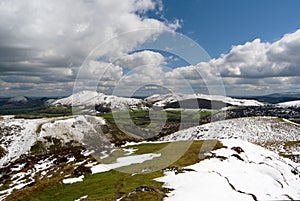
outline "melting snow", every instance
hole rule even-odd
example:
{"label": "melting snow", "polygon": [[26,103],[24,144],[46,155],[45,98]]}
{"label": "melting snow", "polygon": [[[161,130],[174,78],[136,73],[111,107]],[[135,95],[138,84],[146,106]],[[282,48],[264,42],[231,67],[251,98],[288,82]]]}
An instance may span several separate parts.
{"label": "melting snow", "polygon": [[77,178],[68,178],[63,180],[62,182],[65,184],[70,184],[80,182],[82,182],[84,177],[83,175]]}
{"label": "melting snow", "polygon": [[48,121],[45,119],[35,119],[31,120],[17,119],[6,119],[0,122],[0,144],[8,153],[4,157],[0,159],[0,167],[2,167],[5,163],[10,162],[18,158],[23,154],[29,151],[31,147],[37,139],[36,130],[39,124]]}
{"label": "melting snow", "polygon": [[[173,172],[166,172],[165,176],[157,179],[158,181],[165,182],[165,187],[172,188],[175,190],[170,192],[165,200],[187,200],[191,201],[195,200],[254,200],[279,200],[300,199],[300,181],[299,174],[292,173],[296,166],[299,165],[287,159],[282,158],[276,154],[263,148],[241,140],[221,140],[226,147],[212,152],[216,154],[217,157],[202,161],[198,163],[187,167],[188,168],[194,170],[175,175]],[[239,146],[244,152],[237,154],[238,153],[230,148]],[[240,160],[235,156],[240,155]],[[224,158],[221,161],[218,157]]]}
{"label": "melting snow", "polygon": [[[58,117],[58,118],[29,119],[14,119],[6,118],[0,122],[0,145],[8,152],[5,156],[0,159],[0,168],[4,166],[6,162],[11,162],[19,158],[22,154],[26,154],[37,140],[41,140],[44,136],[50,136],[62,139],[66,142],[73,140],[76,140],[80,142],[87,136],[88,137],[94,134],[98,137],[97,140],[109,141],[105,137],[99,135],[101,128],[98,126],[105,124],[104,118],[85,115],[80,115],[78,116],[73,116],[65,118]],[[40,130],[40,133],[37,131]]]}
{"label": "melting snow", "polygon": [[83,196],[78,199],[74,200],[75,201],[80,201],[88,198],[88,195],[84,195],[86,196]]}
{"label": "melting snow", "polygon": [[160,157],[162,155],[160,154],[154,154],[153,153],[149,154],[135,155],[131,156],[121,157],[117,159],[116,163],[108,164],[100,164],[96,165],[91,168],[93,174],[104,172],[121,167],[128,166],[132,164],[136,164],[145,162],[146,161],[151,160],[154,158]]}
{"label": "melting snow", "polygon": [[128,148],[124,148],[122,149],[125,153],[125,155],[130,155],[137,151],[139,149]]}

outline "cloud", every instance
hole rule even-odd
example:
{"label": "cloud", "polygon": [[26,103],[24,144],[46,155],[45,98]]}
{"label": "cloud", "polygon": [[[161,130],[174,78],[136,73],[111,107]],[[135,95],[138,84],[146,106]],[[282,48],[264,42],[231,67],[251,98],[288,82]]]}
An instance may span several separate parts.
{"label": "cloud", "polygon": [[300,51],[300,30],[293,33],[287,34],[277,41],[273,43],[263,42],[259,39],[256,39],[243,45],[233,46],[229,53],[223,54],[218,58],[212,59],[207,62],[201,62],[196,65],[184,66],[173,69],[164,70],[162,66],[165,60],[161,54],[150,51],[137,52],[123,57],[115,63],[123,67],[134,69],[134,73],[124,74],[121,79],[123,88],[132,89],[149,84],[163,86],[173,91],[185,93],[190,89],[194,92],[220,94],[224,94],[223,90],[225,87],[227,95],[258,95],[282,91],[297,90],[296,84],[299,84],[300,70],[300,60],[296,53]]}
{"label": "cloud", "polygon": [[[73,74],[81,64],[90,51],[97,47],[100,44],[120,34],[141,29],[145,29],[145,31],[134,34],[129,37],[116,40],[108,46],[102,49],[101,54],[109,57],[114,56],[122,55],[155,34],[159,34],[165,30],[176,29],[179,25],[175,22],[173,23],[161,21],[157,19],[147,17],[147,11],[162,11],[162,2],[151,0],[80,0],[76,1],[68,0],[63,1],[55,0],[51,1],[31,0],[18,1],[14,0],[9,1],[5,0],[0,0],[0,69],[1,75],[7,76],[6,80],[9,80],[8,76],[14,76],[18,74],[25,76],[40,75],[41,82],[55,81],[55,77],[45,78],[45,74],[52,74],[54,68],[59,68],[66,72],[72,67]],[[65,81],[69,81],[70,76],[63,74],[64,76],[59,76],[57,81],[60,82],[65,77]],[[25,81],[20,76],[20,82]]]}
{"label": "cloud", "polygon": [[[87,89],[93,89],[95,85],[104,92],[111,93],[115,87],[123,84],[124,88],[133,89],[147,85],[158,85],[173,90],[184,92],[190,87],[196,92],[207,92],[207,88],[212,88],[217,92],[224,85],[229,95],[249,94],[254,93],[267,93],[279,90],[298,90],[300,71],[300,29],[292,33],[287,34],[277,41],[271,43],[263,41],[259,38],[241,45],[233,46],[229,52],[208,61],[189,66],[183,66],[173,69],[167,69],[168,61],[161,53],[148,50],[135,52],[135,48],[149,40],[154,39],[165,31],[170,30],[176,30],[180,25],[179,19],[172,22],[158,20],[147,16],[148,11],[161,12],[163,8],[162,1],[146,0],[80,0],[76,1],[68,0],[60,1],[26,0],[22,1],[12,0],[0,0],[0,89],[4,95],[47,94],[71,93],[77,73],[80,72],[80,76],[76,79],[77,84]],[[87,55],[89,59],[83,68],[79,69]]]}
{"label": "cloud", "polygon": [[300,60],[298,53],[300,50],[300,30],[285,35],[280,39],[272,43],[263,42],[259,39],[255,39],[254,41],[245,43],[244,45],[234,46],[228,54],[224,54],[220,57],[211,61],[220,71],[224,82],[227,89],[227,93],[237,95],[239,94],[258,95],[278,92],[293,91],[300,92],[298,87],[295,85],[299,84],[300,70]]}
{"label": "cloud", "polygon": [[299,84],[300,76],[300,58],[298,53],[300,52],[300,30],[296,31],[285,35],[280,39],[273,43],[263,42],[259,39],[256,39],[243,45],[233,46],[229,53],[223,54],[218,58],[212,59],[207,62],[202,62],[194,66],[188,66],[180,67],[166,74],[166,79],[167,79],[174,84],[179,84],[180,75],[184,77],[194,89],[196,89],[206,85],[211,88],[215,85],[224,86],[228,95],[258,95],[283,91],[296,91],[300,92],[298,87],[295,85]]}
{"label": "cloud", "polygon": [[157,52],[149,51],[150,50],[145,50],[141,52],[136,52],[132,54],[127,55],[123,57],[116,61],[116,64],[131,69],[136,68],[142,66],[148,65],[159,66],[163,64],[165,60],[164,56]]}
{"label": "cloud", "polygon": [[297,32],[287,34],[279,40],[271,44],[266,42],[262,42],[260,39],[256,39],[252,42],[248,42],[243,45],[234,46],[228,54],[223,54],[220,58],[213,60],[214,65],[221,69],[221,75],[224,77],[233,77],[256,78],[278,77],[285,76],[300,76],[300,59],[298,53],[300,50],[300,30],[295,31]]}
{"label": "cloud", "polygon": [[283,38],[273,43],[267,53],[269,60],[273,62],[285,62],[290,65],[293,66],[299,66],[300,62],[299,52],[300,48],[300,29],[292,33],[286,34]]}

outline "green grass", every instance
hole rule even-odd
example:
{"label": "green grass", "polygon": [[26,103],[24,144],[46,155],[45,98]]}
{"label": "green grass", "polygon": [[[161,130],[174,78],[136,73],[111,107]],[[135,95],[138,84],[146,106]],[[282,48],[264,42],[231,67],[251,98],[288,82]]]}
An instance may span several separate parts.
{"label": "green grass", "polygon": [[145,123],[150,124],[151,120],[153,121],[160,121],[165,117],[165,113],[166,115],[167,120],[172,121],[181,121],[182,119],[186,119],[197,120],[201,118],[203,118],[212,114],[212,112],[210,111],[182,111],[178,110],[162,111],[157,111],[151,112],[151,118],[152,118],[150,121],[149,115],[149,111],[145,110],[138,110],[134,111],[129,111],[129,116],[127,111],[121,111],[112,113],[112,112],[101,114],[99,115],[104,118],[108,121],[111,122],[115,122],[114,119],[118,117],[118,120],[124,121],[124,123],[133,121],[136,125],[141,125]]}
{"label": "green grass", "polygon": [[[34,200],[51,201],[55,200],[64,201],[74,200],[86,195],[88,195],[89,200],[115,200],[121,196],[125,196],[136,189],[141,186],[150,186],[155,189],[162,189],[163,184],[152,179],[163,176],[163,172],[160,168],[169,167],[175,167],[180,170],[186,166],[194,164],[203,159],[201,156],[204,152],[223,147],[223,146],[219,141],[188,141],[184,142],[164,143],[144,144],[125,147],[139,149],[133,154],[159,153],[161,154],[161,158],[155,158],[140,164],[136,164],[102,173],[94,174],[88,174],[82,182],[71,184],[63,184],[59,181],[64,178],[53,178],[51,183],[49,180],[46,186],[42,181],[26,189],[15,192],[6,199],[9,200],[18,200],[29,201]],[[139,195],[143,197],[142,200],[162,200],[164,195],[155,191],[147,192],[139,192]],[[141,173],[145,167],[153,168],[154,171],[146,173]],[[140,200],[136,197],[132,196],[132,200]],[[183,149],[183,153],[177,151]],[[139,173],[140,174],[131,174],[134,172]],[[110,157],[117,157],[113,155]]]}
{"label": "green grass", "polygon": [[[150,146],[144,145],[140,147],[136,146],[130,148],[138,148],[138,151],[135,152],[135,154],[154,153],[161,154],[161,157],[153,158],[152,160],[139,164],[133,164],[126,167],[122,167],[118,169],[119,171],[141,173],[145,171],[145,170],[150,171],[154,171],[162,169],[169,167],[175,167],[180,169],[186,166],[194,164],[208,157],[202,155],[206,152],[224,147],[221,143],[215,140],[207,140],[205,141],[184,141],[168,143],[150,144]],[[153,151],[149,150],[152,145]]]}
{"label": "green grass", "polygon": [[[169,132],[176,132],[181,124],[182,128],[187,128],[193,126],[199,125],[201,119],[208,116],[213,113],[210,111],[194,111],[190,110],[184,111],[177,110],[165,111],[155,111],[138,110],[134,111],[121,111],[112,113],[112,112],[107,113],[98,115],[105,119],[112,125],[117,125],[122,131],[126,131],[130,134],[134,134],[138,136],[142,133],[145,134],[146,132],[148,136],[156,136],[165,128],[169,129]],[[171,126],[172,131],[168,126]]]}
{"label": "green grass", "polygon": [[[162,184],[152,179],[163,175],[161,172],[156,172],[149,174],[141,174],[132,176],[128,174],[112,170],[111,171],[99,174],[90,175],[85,178],[83,182],[71,184],[59,184],[52,187],[46,189],[40,194],[34,196],[36,200],[41,200],[50,201],[54,200],[67,201],[74,200],[85,195],[89,195],[89,199],[95,199],[104,200],[109,198],[112,199],[117,199],[118,195],[131,192],[135,190],[137,186],[146,185],[152,185],[161,186]],[[23,199],[26,200],[31,200],[29,199]]]}
{"label": "green grass", "polygon": [[46,153],[47,150],[44,143],[41,141],[36,141],[33,146],[32,146],[30,150],[31,154],[36,155],[40,155]]}
{"label": "green grass", "polygon": [[[135,110],[133,111],[123,111],[103,113],[98,115],[105,119],[110,124],[106,127],[110,127],[112,129],[104,129],[104,133],[107,134],[112,135],[112,139],[113,138],[118,138],[114,136],[120,136],[120,132],[128,136],[138,136],[144,139],[155,140],[160,137],[173,133],[179,130],[191,127],[196,126],[204,122],[208,122],[204,118],[213,114],[214,112],[205,110],[201,111],[193,110],[179,110],[159,111]],[[118,139],[115,141],[119,141]]]}
{"label": "green grass", "polygon": [[34,119],[43,118],[59,117],[68,116],[72,115],[72,108],[70,107],[61,107],[51,106],[47,107],[45,106],[41,108],[40,108],[30,111],[24,112],[20,112],[15,115],[15,118]]}

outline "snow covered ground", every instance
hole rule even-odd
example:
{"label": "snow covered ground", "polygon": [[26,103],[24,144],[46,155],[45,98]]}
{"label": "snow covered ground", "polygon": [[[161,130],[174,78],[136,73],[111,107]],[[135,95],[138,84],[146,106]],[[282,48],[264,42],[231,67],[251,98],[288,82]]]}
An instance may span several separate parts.
{"label": "snow covered ground", "polygon": [[283,143],[287,141],[295,141],[300,140],[300,126],[283,120],[279,118],[273,117],[247,117],[245,118],[232,119],[214,122],[194,127],[184,130],[179,131],[164,137],[160,138],[161,141],[172,141],[191,140],[214,139],[241,139],[255,143],[263,145],[271,150],[275,150],[279,152],[282,147],[278,147],[278,143]]}
{"label": "snow covered ground", "polygon": [[146,109],[147,109],[144,105],[142,100],[141,99],[129,98],[119,97],[111,95],[107,95],[93,91],[81,91],[70,96],[62,99],[60,99],[52,103],[52,105],[59,105],[78,106],[93,107],[96,105],[103,105],[108,107],[112,109],[112,110],[116,109],[117,110],[123,110],[129,107],[133,109],[140,107]]}
{"label": "snow covered ground", "polygon": [[[226,120],[207,124],[183,130],[161,138],[159,142],[148,142],[152,143],[161,143],[161,141],[170,141],[216,139],[220,140],[227,147],[206,153],[212,157],[185,168],[190,170],[177,174],[172,171],[166,171],[164,176],[156,180],[164,182],[164,186],[173,189],[165,200],[252,200],[285,200],[300,199],[300,165],[280,156],[274,152],[265,149],[249,142],[263,145],[269,149],[279,152],[286,141],[300,141],[300,125],[282,119],[273,117],[249,117],[243,118]],[[0,161],[0,168],[8,161],[12,161],[29,151],[31,147],[37,140],[41,140],[48,136],[61,139],[66,142],[73,140],[81,142],[91,134],[101,134],[101,125],[105,125],[105,120],[99,117],[84,115],[66,117],[38,119],[15,119],[11,116],[0,121],[0,144],[8,153]],[[17,172],[12,178],[12,187],[0,192],[0,201],[15,189],[20,189],[34,182],[35,175],[42,175],[47,176],[47,170],[55,165],[53,157],[35,162],[33,168],[25,171],[19,171],[24,168],[24,164],[16,165],[11,171]],[[117,168],[145,162],[161,157],[160,152],[137,155],[133,155],[137,149],[123,148],[125,153],[123,157],[116,158],[116,162],[108,164],[100,164],[96,162],[90,166],[92,173],[99,173]],[[74,178],[65,178],[62,182],[66,184],[83,181],[84,176]],[[68,162],[74,162],[75,158],[68,158]],[[126,143],[137,145],[142,143]]]}
{"label": "snow covered ground", "polygon": [[[65,143],[74,140],[79,142],[83,142],[85,137],[95,134],[95,136],[101,137],[101,130],[100,126],[105,124],[105,120],[100,117],[97,117],[85,115],[78,115],[80,116],[60,117],[54,118],[32,119],[22,119],[4,118],[4,120],[0,121],[0,146],[6,150],[7,154],[0,159],[0,168],[6,163],[11,162],[19,158],[22,154],[26,154],[37,140],[43,140],[44,137],[48,136],[63,140]],[[102,138],[103,141],[108,141],[106,138]]]}
{"label": "snow covered ground", "polygon": [[290,101],[276,104],[279,106],[282,107],[300,107],[300,100],[295,100],[297,101]]}
{"label": "snow covered ground", "polygon": [[45,137],[46,136],[50,136],[65,140],[64,141],[64,142],[68,142],[72,140],[80,142],[83,142],[85,136],[93,134],[99,136],[101,133],[101,128],[100,126],[105,124],[105,120],[103,118],[99,117],[84,115],[78,115],[80,116],[75,116],[71,118],[61,119],[49,121],[49,122],[42,124],[40,133],[39,134],[39,138]]}
{"label": "snow covered ground", "polygon": [[63,180],[62,182],[65,184],[70,184],[74,183],[81,182],[83,181],[84,175],[82,175],[76,178],[68,178]]}
{"label": "snow covered ground", "polygon": [[167,94],[161,95],[157,94],[149,97],[145,99],[145,100],[149,102],[154,103],[154,106],[162,107],[166,105],[168,103],[190,99],[198,99],[196,98],[212,101],[212,100],[217,101],[222,101],[222,102],[237,106],[260,106],[264,105],[264,104],[255,100],[239,99],[235,99],[230,97],[215,95],[195,94]]}
{"label": "snow covered ground", "polygon": [[33,119],[35,120],[16,119],[6,118],[2,121],[0,121],[0,146],[6,150],[7,154],[0,159],[0,167],[2,167],[4,163],[10,162],[18,158],[23,154],[29,151],[31,147],[37,139],[36,131],[38,126],[42,123],[47,122],[49,119]]}
{"label": "snow covered ground", "polygon": [[187,167],[190,171],[178,174],[171,171],[165,173],[165,176],[155,180],[163,182],[165,187],[173,189],[164,200],[169,201],[187,200],[192,201],[204,200],[217,201],[222,200],[226,201],[257,200],[300,200],[300,185],[299,164],[295,163],[261,147],[257,146],[245,141],[232,139],[230,140],[222,140],[222,143],[228,148],[223,148],[212,152],[216,156]]}
{"label": "snow covered ground", "polygon": [[93,174],[104,172],[121,167],[128,166],[132,164],[137,164],[142,163],[146,161],[151,160],[154,158],[160,157],[161,155],[162,154],[157,154],[151,153],[151,154],[133,155],[131,156],[121,157],[117,159],[116,163],[108,164],[100,164],[96,165],[91,168]]}
{"label": "snow covered ground", "polygon": [[102,105],[110,108],[113,110],[123,110],[127,108],[136,109],[149,109],[145,103],[154,103],[154,106],[158,106],[160,107],[164,106],[168,103],[189,99],[195,99],[197,98],[212,101],[212,100],[219,101],[233,105],[238,106],[260,106],[264,105],[264,104],[255,100],[236,99],[229,97],[213,95],[197,94],[174,94],[154,95],[149,97],[144,100],[132,98],[127,98],[110,95],[105,95],[105,94],[92,91],[81,91],[70,96],[66,98],[60,99],[52,103],[52,105],[64,105],[80,107],[79,106],[89,107],[93,107],[96,105]]}

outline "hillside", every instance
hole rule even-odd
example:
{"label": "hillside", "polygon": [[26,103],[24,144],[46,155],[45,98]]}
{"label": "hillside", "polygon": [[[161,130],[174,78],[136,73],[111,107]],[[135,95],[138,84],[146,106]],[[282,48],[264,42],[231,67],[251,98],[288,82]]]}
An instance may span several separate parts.
{"label": "hillside", "polygon": [[86,107],[91,109],[95,109],[96,106],[100,106],[106,110],[123,110],[127,108],[134,109],[147,109],[144,102],[140,99],[130,98],[119,97],[111,95],[104,95],[106,94],[90,91],[80,91],[82,92],[75,93],[68,97],[54,101],[51,105],[55,105],[58,106],[62,105],[65,106],[82,107]]}
{"label": "hillside", "polygon": [[277,105],[281,107],[300,107],[300,100],[294,100],[296,101],[291,101],[279,103]]}
{"label": "hillside", "polygon": [[[74,115],[59,117],[30,119],[16,118],[12,116],[3,116],[0,122],[0,155],[0,179],[4,182],[0,186],[0,200],[30,200],[34,197],[39,200],[74,200],[78,199],[97,200],[182,200],[188,198],[192,200],[199,200],[199,194],[206,200],[218,200],[222,198],[226,200],[285,200],[300,199],[299,191],[300,181],[299,159],[300,125],[284,119],[275,117],[249,117],[229,119],[205,124],[173,133],[174,129],[171,125],[180,123],[181,118],[188,120],[192,124],[186,126],[193,126],[192,121],[196,124],[202,118],[206,119],[212,114],[218,115],[218,111],[196,110],[177,110],[157,111],[151,120],[149,111],[132,110],[129,118],[123,115],[127,112],[123,111],[105,113],[100,116],[80,115]],[[155,130],[161,122],[161,115],[165,111],[167,115],[167,123],[163,129],[163,137],[157,141],[141,142],[141,138],[134,135],[137,131],[129,127],[131,121],[142,130],[149,132]],[[119,119],[125,130],[116,124],[114,117]],[[261,107],[248,107],[256,114]],[[263,189],[257,188],[262,182],[267,186]],[[239,109],[234,107],[230,112],[238,113]],[[221,114],[227,110],[220,110]]]}
{"label": "hillside", "polygon": [[269,149],[278,152],[295,152],[298,156],[300,149],[296,142],[295,146],[285,146],[287,142],[295,142],[300,140],[299,132],[300,134],[300,125],[290,122],[286,120],[274,117],[244,117],[246,118],[241,118],[219,121],[202,125],[179,131],[167,136],[160,138],[161,141],[173,141],[192,140],[215,139],[240,139],[248,141],[254,143],[259,144]]}
{"label": "hillside", "polygon": [[[93,156],[98,160],[91,159],[88,152],[79,152],[75,149],[71,152],[64,153],[64,157],[58,157],[49,156],[43,159],[37,160],[28,168],[28,160],[17,164],[8,171],[7,175],[12,183],[8,189],[0,191],[0,200],[27,200],[33,197],[39,200],[73,200],[83,198],[90,200],[164,200],[197,200],[200,198],[206,200],[293,200],[300,199],[300,190],[299,165],[274,153],[263,148],[245,141],[230,139],[231,140],[211,141],[177,142],[170,143],[160,142],[151,142],[131,143],[121,147],[112,149],[111,152]],[[79,159],[85,156],[85,160]],[[5,179],[5,184],[9,180]]]}
{"label": "hillside", "polygon": [[7,103],[19,104],[23,104],[28,102],[28,99],[26,97],[22,96],[16,96],[18,97],[13,97],[9,99],[8,99]]}
{"label": "hillside", "polygon": [[164,200],[168,201],[175,200],[183,200],[188,199],[189,201],[208,200],[212,201],[216,200],[296,200],[300,199],[300,188],[299,169],[299,165],[282,158],[274,153],[266,150],[260,147],[244,141],[238,140],[222,140],[222,143],[228,148],[222,148],[206,154],[213,154],[212,158],[200,162],[186,167],[189,171],[178,174],[172,171],[165,172],[165,176],[155,180],[165,183],[164,187],[173,189]]}
{"label": "hillside", "polygon": [[101,111],[101,108],[105,110],[123,110],[127,108],[134,109],[149,109],[150,104],[154,108],[166,109],[167,108],[186,108],[195,109],[199,108],[214,109],[220,109],[229,106],[260,106],[264,105],[264,104],[254,100],[239,99],[235,99],[228,97],[222,96],[218,96],[199,94],[174,94],[154,95],[144,99],[144,100],[132,98],[119,97],[111,95],[106,95],[102,93],[95,92],[89,91],[81,91],[70,96],[66,98],[60,99],[52,103],[52,105],[59,106],[65,106],[86,107],[95,108]]}
{"label": "hillside", "polygon": [[68,145],[76,145],[76,143],[86,143],[90,145],[92,140],[97,140],[98,143],[103,142],[109,142],[109,140],[103,133],[100,126],[105,125],[105,120],[99,117],[87,116],[69,116],[71,117],[55,118],[31,119],[16,119],[10,118],[0,121],[0,146],[4,149],[5,153],[0,159],[0,168],[6,164],[20,158],[22,155],[32,153],[41,153],[51,148],[61,148]]}
{"label": "hillside", "polygon": [[[180,104],[181,105],[185,108],[186,107],[191,106],[191,103],[184,103],[189,100],[194,100],[193,104],[195,108],[210,108],[219,109],[228,106],[260,106],[264,105],[264,104],[255,100],[241,99],[236,99],[229,97],[215,95],[195,94],[170,94],[158,95],[159,94],[148,97],[145,100],[153,104],[153,106],[158,107],[168,108],[169,107],[174,107],[174,102],[177,108]],[[197,102],[194,101],[197,100]]]}

